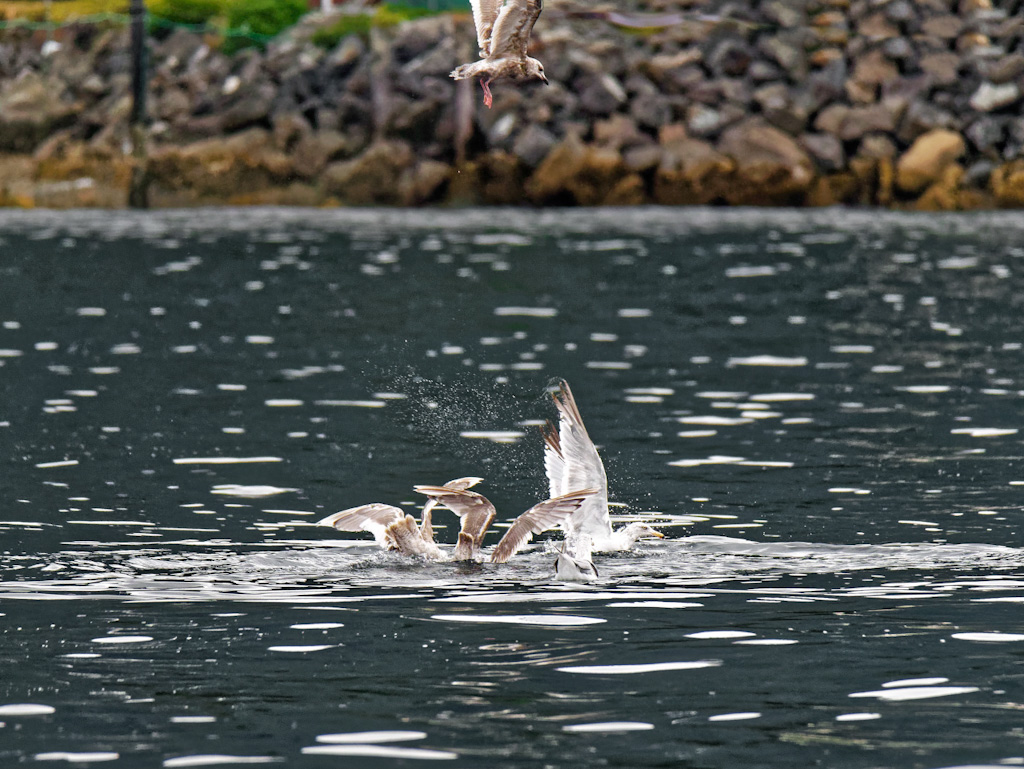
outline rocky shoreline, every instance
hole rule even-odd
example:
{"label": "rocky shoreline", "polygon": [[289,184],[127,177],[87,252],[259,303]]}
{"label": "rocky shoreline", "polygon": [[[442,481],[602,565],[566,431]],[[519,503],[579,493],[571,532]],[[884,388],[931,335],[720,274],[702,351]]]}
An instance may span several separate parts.
{"label": "rocky shoreline", "polygon": [[[311,17],[261,52],[250,48],[227,57],[207,37],[180,29],[151,44],[149,159],[144,168],[153,207],[209,205],[756,205],[819,206],[844,204],[927,210],[958,210],[1024,207],[1024,20],[1017,0],[722,0],[716,4],[651,0],[632,19],[654,12],[674,23],[642,31],[618,26],[608,8],[566,2],[549,3],[535,29],[532,53],[543,61],[552,86],[496,84],[494,109],[484,109],[476,84],[449,80],[449,71],[476,54],[470,15],[439,15],[344,37],[330,50],[311,42],[312,32],[325,21]],[[124,207],[138,162],[131,156],[128,33],[123,27],[82,26],[62,29],[55,47],[40,34],[10,29],[0,39],[0,206]]]}

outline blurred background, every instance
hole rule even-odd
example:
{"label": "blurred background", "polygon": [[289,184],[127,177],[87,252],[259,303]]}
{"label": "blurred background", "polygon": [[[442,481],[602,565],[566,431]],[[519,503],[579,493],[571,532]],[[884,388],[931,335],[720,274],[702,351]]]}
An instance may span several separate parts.
{"label": "blurred background", "polygon": [[451,69],[478,56],[468,1],[432,0],[381,3],[302,0],[128,0],[4,0],[0,36],[0,204],[19,206],[186,206],[217,204],[351,205],[498,204],[565,205],[865,205],[932,210],[1019,207],[1024,200],[1024,122],[1021,118],[1024,25],[1017,0],[792,0],[638,0],[628,3],[564,0],[547,3],[531,38],[531,54],[544,62],[551,84],[497,82],[493,109],[484,108],[477,83],[450,79]]}

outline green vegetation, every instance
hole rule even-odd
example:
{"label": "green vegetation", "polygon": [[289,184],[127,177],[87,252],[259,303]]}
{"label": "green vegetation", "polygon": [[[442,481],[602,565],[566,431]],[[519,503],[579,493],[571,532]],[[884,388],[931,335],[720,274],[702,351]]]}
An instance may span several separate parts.
{"label": "green vegetation", "polygon": [[54,2],[47,7],[47,3],[42,0],[0,0],[0,18],[9,21],[20,20],[36,22],[50,21],[56,23],[62,23],[85,17],[97,16],[105,14],[124,14],[128,12],[128,0],[66,0],[59,2]]}
{"label": "green vegetation", "polygon": [[345,14],[333,22],[316,30],[312,37],[314,43],[324,48],[333,48],[340,40],[349,35],[355,34],[367,41],[372,27],[383,28],[394,26],[406,20],[424,17],[435,13],[427,8],[402,4],[383,4],[371,13]]}
{"label": "green vegetation", "polygon": [[[222,50],[228,55],[248,46],[264,46],[268,41],[296,23],[310,9],[307,0],[146,0],[150,33],[158,37],[167,36],[175,27],[184,26],[220,37]],[[37,28],[50,28],[79,20],[94,23],[105,22],[119,24],[127,22],[129,0],[26,0],[0,0],[0,27],[24,24]],[[393,27],[405,21],[446,12],[463,4],[465,0],[405,0],[400,2],[386,3],[359,13],[341,14],[312,34],[314,44],[330,49],[346,36],[354,34],[368,41],[371,29]]]}
{"label": "green vegetation", "polygon": [[223,50],[229,54],[248,46],[261,45],[256,41],[270,39],[296,23],[308,10],[306,0],[233,0],[227,7],[227,25],[233,34],[224,41]]}
{"label": "green vegetation", "polygon": [[206,24],[223,13],[224,0],[151,0],[147,6],[152,16],[173,24],[200,25]]}
{"label": "green vegetation", "polygon": [[343,38],[354,34],[368,40],[370,30],[373,25],[373,16],[368,13],[360,13],[356,14],[346,14],[341,16],[335,21],[328,25],[318,28],[313,34],[311,39],[314,44],[324,48],[332,48]]}

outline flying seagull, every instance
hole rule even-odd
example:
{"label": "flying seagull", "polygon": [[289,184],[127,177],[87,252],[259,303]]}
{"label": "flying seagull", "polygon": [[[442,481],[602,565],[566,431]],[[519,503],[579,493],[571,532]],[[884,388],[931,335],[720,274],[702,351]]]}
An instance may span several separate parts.
{"label": "flying seagull", "polygon": [[[422,510],[421,523],[418,528],[415,519],[399,508],[391,505],[375,503],[354,507],[332,514],[318,521],[317,525],[329,526],[343,531],[366,531],[373,534],[376,541],[384,549],[397,551],[406,555],[420,555],[429,560],[443,560],[447,557],[434,541],[432,525],[432,511],[437,503],[430,499]],[[451,490],[462,490],[470,488],[484,479],[476,477],[465,477],[450,481],[440,488]]]}
{"label": "flying seagull", "polygon": [[[476,492],[431,486],[415,486],[415,491],[426,495],[438,505],[447,508],[459,516],[462,522],[453,561],[478,560],[484,535],[496,515],[495,507],[489,500]],[[533,535],[563,524],[595,490],[587,489],[572,492],[538,503],[522,514],[514,521],[493,551],[489,559],[493,563],[505,563],[531,540]]]}
{"label": "flying seagull", "polygon": [[663,538],[661,533],[642,523],[632,523],[613,531],[608,510],[607,479],[603,463],[593,442],[588,434],[568,383],[561,380],[557,391],[552,396],[559,414],[558,428],[549,423],[542,430],[545,442],[545,468],[552,497],[563,493],[572,488],[592,488],[598,490],[586,499],[567,521],[564,555],[582,564],[591,562],[591,551],[608,551],[629,550],[641,536]]}
{"label": "flying seagull", "polygon": [[478,40],[480,60],[458,66],[451,74],[452,79],[460,80],[481,76],[481,84],[484,94],[484,103],[489,109],[492,105],[492,96],[489,86],[491,81],[503,78],[514,80],[538,79],[548,84],[541,61],[526,55],[532,30],[542,10],[542,0],[471,0],[474,20]]}

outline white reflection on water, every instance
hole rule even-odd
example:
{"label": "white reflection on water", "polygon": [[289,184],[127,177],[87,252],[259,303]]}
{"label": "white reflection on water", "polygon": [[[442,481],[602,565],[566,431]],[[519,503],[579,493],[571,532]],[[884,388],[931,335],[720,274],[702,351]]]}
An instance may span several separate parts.
{"label": "white reflection on water", "polygon": [[251,765],[277,763],[285,760],[281,757],[269,756],[255,756],[220,754],[196,754],[167,759],[163,761],[162,766],[166,769],[183,769],[187,767],[197,767],[231,765]]}
{"label": "white reflection on water", "polygon": [[612,734],[625,732],[654,730],[654,724],[645,722],[627,721],[618,721],[616,722],[607,722],[585,723],[567,725],[562,727],[562,731],[573,733],[601,733]]}
{"label": "white reflection on water", "polygon": [[628,675],[683,670],[694,670],[698,669],[716,667],[723,663],[719,660],[694,660],[639,664],[622,664],[561,667],[556,669],[561,672],[590,675]]}
{"label": "white reflection on water", "polygon": [[430,616],[432,619],[444,621],[457,622],[509,624],[567,627],[590,625],[605,623],[605,619],[572,615],[541,614],[521,615],[492,615],[470,614],[439,614]]}
{"label": "white reflection on water", "polygon": [[331,744],[365,744],[387,742],[411,741],[424,739],[428,736],[426,732],[416,731],[377,731],[323,734],[316,737],[316,742]]}
{"label": "white reflection on water", "polygon": [[92,638],[92,643],[103,644],[115,644],[120,645],[125,644],[146,643],[154,640],[152,636],[132,635],[114,635],[110,636]]}
{"label": "white reflection on water", "polygon": [[979,691],[979,687],[967,686],[913,686],[911,687],[895,688],[852,693],[847,696],[854,698],[875,698],[886,701],[905,701],[943,697],[971,693]]}
{"label": "white reflection on water", "polygon": [[933,677],[929,678],[901,679],[883,683],[882,687],[886,689],[893,688],[900,688],[912,686],[931,686],[946,683],[950,680],[944,677]]}
{"label": "white reflection on water", "polygon": [[174,458],[173,463],[177,465],[196,465],[205,464],[216,465],[239,464],[268,463],[284,462],[283,458],[274,456],[233,457],[225,456],[218,457],[194,457]]}
{"label": "white reflection on water", "polygon": [[739,712],[718,714],[707,717],[709,722],[719,722],[740,721],[756,719],[761,717],[761,712],[745,711]]}
{"label": "white reflection on water", "polygon": [[420,748],[412,748],[390,747],[365,744],[349,744],[344,745],[324,745],[304,747],[301,752],[306,755],[343,756],[356,756],[378,758],[388,758],[412,760],[449,760],[458,758],[458,754],[454,752]]}
{"label": "white reflection on water", "polygon": [[245,498],[262,498],[297,491],[297,489],[293,488],[278,487],[270,485],[250,485],[228,484],[220,484],[213,487],[211,491],[212,494]]}
{"label": "white reflection on water", "polygon": [[1019,642],[1024,641],[1024,634],[1014,633],[988,632],[964,632],[952,634],[952,638],[962,640],[989,643],[996,643]]}
{"label": "white reflection on water", "polygon": [[97,751],[91,752],[74,752],[55,751],[51,752],[38,753],[33,757],[37,761],[64,761],[75,764],[81,764],[102,762],[118,760],[120,757],[119,753],[106,751],[102,752]]}
{"label": "white reflection on water", "polygon": [[48,705],[27,703],[0,704],[0,716],[5,717],[31,716],[40,715],[49,715],[56,712],[55,708]]}

